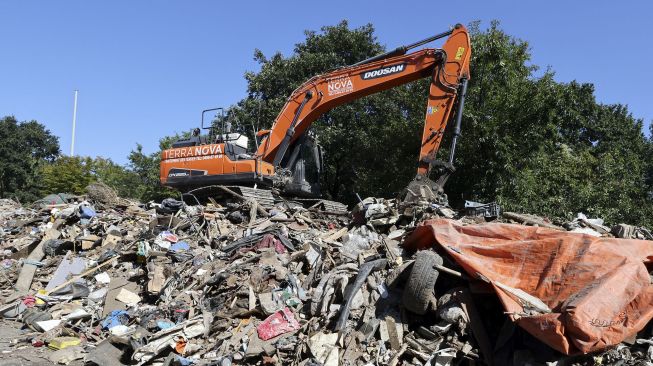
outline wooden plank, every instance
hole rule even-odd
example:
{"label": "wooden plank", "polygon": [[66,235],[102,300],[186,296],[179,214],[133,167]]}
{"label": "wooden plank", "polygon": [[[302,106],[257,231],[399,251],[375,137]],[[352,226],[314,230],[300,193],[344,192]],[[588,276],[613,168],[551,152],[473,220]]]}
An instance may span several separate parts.
{"label": "wooden plank", "polygon": [[503,212],[502,215],[503,217],[517,221],[522,223],[531,225],[535,225],[552,229],[562,231],[566,231],[564,228],[548,223],[541,219],[524,215],[511,212]]}
{"label": "wooden plank", "polygon": [[484,360],[486,364],[491,366],[493,363],[493,350],[492,345],[484,325],[480,314],[474,304],[470,291],[467,289],[463,289],[459,298],[462,308],[467,315],[472,332],[472,333],[478,344]]}
{"label": "wooden plank", "polygon": [[[13,301],[15,298],[27,295],[30,289],[37,267],[36,265],[28,263],[24,263],[16,282],[14,295],[10,296],[6,301],[7,302]],[[45,243],[49,240],[59,238],[61,234],[57,229],[61,224],[55,225],[50,229],[47,230],[39,244],[35,247],[26,259],[27,261],[34,262],[40,261],[45,257],[45,253],[43,249]]]}

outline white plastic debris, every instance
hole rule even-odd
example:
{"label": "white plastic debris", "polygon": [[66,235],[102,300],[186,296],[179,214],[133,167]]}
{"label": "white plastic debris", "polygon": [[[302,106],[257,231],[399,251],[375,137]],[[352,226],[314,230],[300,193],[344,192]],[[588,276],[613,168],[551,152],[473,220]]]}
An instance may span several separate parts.
{"label": "white plastic debris", "polygon": [[39,327],[45,332],[49,331],[53,329],[61,324],[61,320],[59,319],[54,320],[37,321],[36,323],[38,327]]}
{"label": "white plastic debris", "polygon": [[95,280],[99,283],[104,284],[106,284],[110,283],[111,278],[107,272],[103,272],[94,276]]}

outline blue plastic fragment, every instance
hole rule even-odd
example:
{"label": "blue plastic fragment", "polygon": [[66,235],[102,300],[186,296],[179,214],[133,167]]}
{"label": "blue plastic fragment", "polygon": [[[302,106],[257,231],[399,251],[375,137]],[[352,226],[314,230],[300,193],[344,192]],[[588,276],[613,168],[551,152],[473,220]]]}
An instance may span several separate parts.
{"label": "blue plastic fragment", "polygon": [[127,312],[123,310],[115,310],[110,313],[107,316],[102,322],[103,329],[110,329],[116,326],[121,325],[126,325],[129,320],[129,316]]}
{"label": "blue plastic fragment", "polygon": [[160,320],[158,321],[157,322],[157,326],[162,330],[168,329],[174,326],[175,325],[173,322],[165,320]]}
{"label": "blue plastic fragment", "polygon": [[192,359],[183,357],[178,355],[175,355],[177,360],[182,366],[186,366],[190,365],[194,362]]}
{"label": "blue plastic fragment", "polygon": [[80,209],[80,218],[85,219],[89,219],[96,216],[97,214],[94,209],[88,206],[81,206]]}
{"label": "blue plastic fragment", "polygon": [[175,251],[183,251],[190,250],[190,247],[188,243],[183,241],[178,241],[180,242],[174,243],[170,246],[170,250]]}

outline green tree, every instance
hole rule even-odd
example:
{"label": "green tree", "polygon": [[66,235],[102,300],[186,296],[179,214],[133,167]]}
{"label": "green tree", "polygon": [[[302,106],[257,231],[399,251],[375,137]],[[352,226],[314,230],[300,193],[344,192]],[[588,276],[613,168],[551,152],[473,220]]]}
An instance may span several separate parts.
{"label": "green tree", "polygon": [[54,136],[41,124],[35,121],[19,122],[12,115],[0,119],[0,161],[0,198],[16,198],[22,201],[30,201],[38,198],[40,191],[40,179],[37,173],[42,165],[55,159],[59,152],[58,138]]}
{"label": "green tree", "polygon": [[39,173],[42,178],[42,194],[61,193],[84,194],[88,185],[94,182],[102,182],[115,189],[119,197],[141,199],[145,188],[142,183],[137,172],[115,163],[109,159],[98,157],[94,158],[77,156],[60,156],[55,161],[43,165]]}
{"label": "green tree", "polygon": [[94,177],[98,181],[106,184],[115,189],[117,193],[120,197],[140,199],[140,193],[142,190],[138,175],[133,171],[124,166],[115,163],[111,160],[100,157],[96,157],[93,162],[92,168]]}
{"label": "green tree", "polygon": [[181,136],[178,135],[161,138],[159,142],[160,151],[148,155],[143,152],[143,148],[141,144],[137,144],[136,149],[131,151],[129,158],[129,168],[136,176],[137,183],[136,185],[137,189],[136,196],[143,201],[148,201],[152,200],[159,201],[164,198],[179,195],[174,190],[161,186],[160,181],[160,171],[161,151],[171,147],[172,143]]}
{"label": "green tree", "polygon": [[507,209],[569,218],[578,211],[602,217],[611,222],[651,223],[649,190],[646,186],[647,154],[652,143],[642,133],[642,121],[634,119],[623,105],[603,105],[595,101],[593,84],[576,82],[564,83],[555,82],[553,71],[547,70],[539,77],[534,76],[538,68],[531,64],[528,43],[506,35],[494,21],[486,31],[481,31],[476,23],[471,26],[473,44],[472,75],[463,122],[463,138],[456,161],[458,171],[449,183],[448,191],[455,202],[464,199],[497,200]]}
{"label": "green tree", "polygon": [[69,156],[61,156],[50,164],[44,165],[41,171],[44,193],[68,193],[81,195],[85,193],[85,189],[90,183],[95,181],[96,179],[93,173],[93,159],[89,157]]}

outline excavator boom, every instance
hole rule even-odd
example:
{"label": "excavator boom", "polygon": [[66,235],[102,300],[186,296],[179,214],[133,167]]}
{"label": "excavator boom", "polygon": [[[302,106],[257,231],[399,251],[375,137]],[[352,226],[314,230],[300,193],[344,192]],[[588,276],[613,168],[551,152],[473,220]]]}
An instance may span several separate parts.
{"label": "excavator boom", "polygon": [[[469,79],[470,40],[467,31],[462,25],[458,25],[453,31],[444,33],[451,35],[441,49],[424,49],[409,54],[379,59],[373,58],[362,64],[358,64],[314,77],[295,90],[289,98],[269,131],[265,131],[259,135],[267,135],[259,146],[257,153],[265,161],[272,163],[279,162],[286,152],[287,146],[291,144],[309,128],[311,124],[325,112],[335,107],[363,97],[429,76],[433,78],[429,92],[420,155],[420,164],[419,173],[428,174],[428,159],[432,159],[437,151],[457,94],[460,83]],[[407,50],[412,45],[390,52],[391,55]]]}

